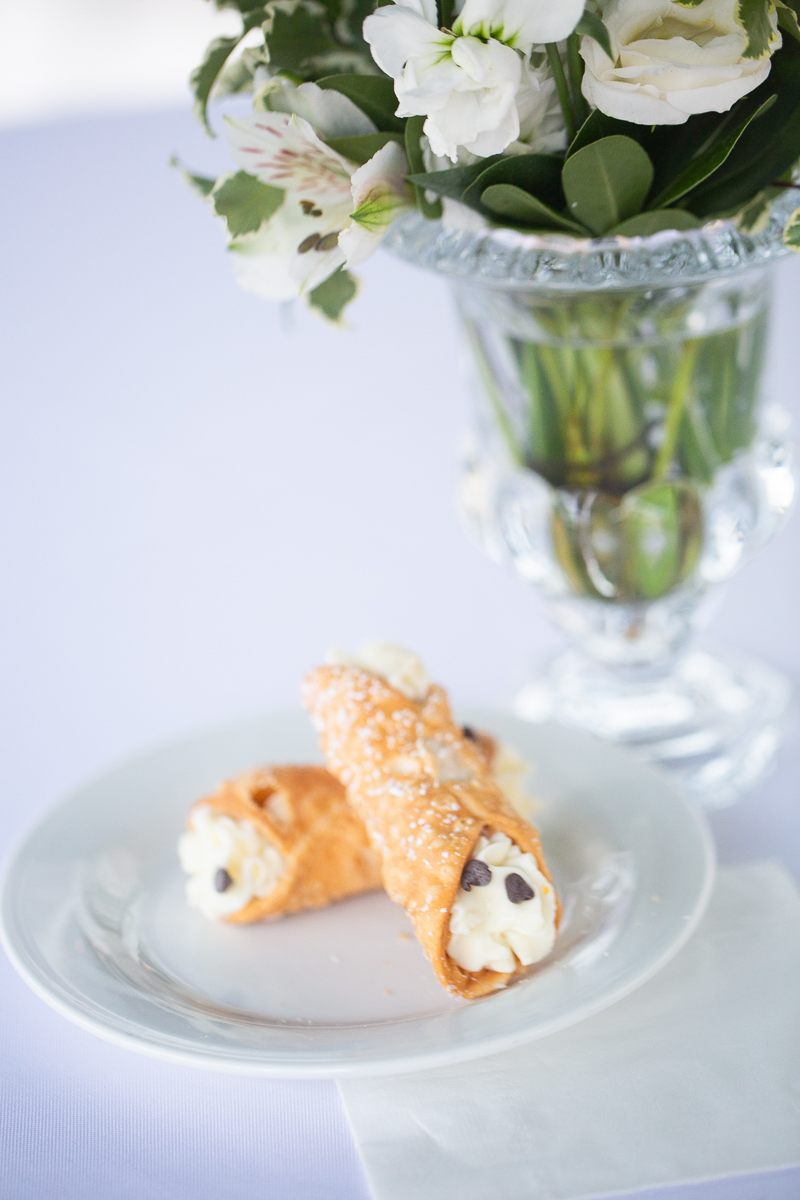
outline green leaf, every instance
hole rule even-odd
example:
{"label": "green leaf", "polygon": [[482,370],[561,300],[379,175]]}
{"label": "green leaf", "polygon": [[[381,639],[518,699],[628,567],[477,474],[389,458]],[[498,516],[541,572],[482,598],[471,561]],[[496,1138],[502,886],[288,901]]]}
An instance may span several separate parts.
{"label": "green leaf", "polygon": [[588,37],[597,42],[613,62],[613,55],[608,30],[600,18],[586,9],[575,30],[578,35]]}
{"label": "green leaf", "polygon": [[326,139],[327,144],[335,151],[356,164],[363,165],[388,143],[393,141],[402,146],[404,142],[402,135],[394,133],[376,133]]}
{"label": "green leaf", "polygon": [[237,10],[241,13],[245,14],[258,8],[262,7],[262,0],[214,0],[214,5],[218,10],[231,9]]}
{"label": "green leaf", "polygon": [[737,0],[736,9],[736,20],[744,29],[747,39],[747,45],[741,57],[747,59],[762,59],[769,55],[773,29],[769,19],[771,7],[769,0]]}
{"label": "green leaf", "polygon": [[262,183],[247,172],[241,170],[235,174],[222,177],[212,195],[212,203],[216,215],[225,218],[229,234],[233,237],[257,231],[265,220],[272,216],[282,205],[285,194],[283,190]]}
{"label": "green leaf", "polygon": [[342,324],[342,314],[345,308],[355,297],[359,289],[359,281],[343,267],[339,267],[335,272],[308,294],[308,304],[328,320],[336,324]]}
{"label": "green leaf", "polygon": [[[769,53],[770,40],[773,32],[769,17],[772,7],[770,0],[737,0],[735,19],[745,32],[747,45],[742,57],[752,59],[760,59],[766,57]],[[682,7],[698,7],[703,0],[675,0]]]}
{"label": "green leaf", "polygon": [[517,224],[541,229],[564,230],[574,234],[587,236],[587,231],[578,224],[565,217],[519,187],[509,184],[496,184],[490,186],[483,191],[480,198],[482,208],[492,215]]}
{"label": "green leaf", "polygon": [[652,137],[651,128],[619,120],[606,115],[598,109],[594,109],[589,115],[577,132],[567,151],[567,159],[584,147],[605,137],[613,135],[622,135],[637,141],[647,149]]}
{"label": "green leaf", "polygon": [[628,219],[609,231],[609,235],[617,235],[629,237],[646,237],[656,233],[668,230],[675,230],[679,231],[699,228],[701,224],[700,220],[684,210],[678,209],[668,209],[640,213]]}
{"label": "green leaf", "polygon": [[210,195],[217,181],[213,178],[199,175],[192,173],[183,167],[176,155],[172,155],[169,166],[178,169],[185,182],[197,192],[203,199],[207,199]]}
{"label": "green leaf", "polygon": [[336,90],[347,96],[370,118],[380,131],[404,133],[405,121],[394,114],[398,104],[392,80],[384,76],[373,76],[354,74],[329,75],[317,80],[317,85],[322,88]]}
{"label": "green leaf", "polygon": [[223,37],[215,39],[209,44],[202,62],[191,74],[190,83],[195,99],[195,112],[198,118],[204,125],[208,133],[213,135],[209,125],[207,109],[210,96],[216,82],[232,53],[250,30],[261,24],[266,18],[266,10],[260,6],[251,11],[243,18],[243,28],[241,33],[232,37]]}
{"label": "green leaf", "polygon": [[[407,118],[404,141],[410,174],[423,173],[425,169],[424,156],[420,145],[425,117],[417,115]],[[439,219],[443,213],[441,199],[432,203],[427,200],[425,193],[425,189],[415,186],[414,191],[419,209],[427,219]]]}
{"label": "green leaf", "polygon": [[772,95],[736,129],[720,142],[711,150],[693,162],[672,181],[650,204],[653,209],[668,207],[689,193],[716,172],[730,155],[739,139],[752,121],[756,120],[770,109],[778,97]]}
{"label": "green leaf", "polygon": [[265,39],[268,50],[271,74],[283,70],[302,75],[310,61],[336,51],[339,46],[332,36],[327,22],[322,16],[319,5],[299,0],[292,4],[285,4],[279,1],[268,6],[269,17],[265,25]]}
{"label": "green leaf", "polygon": [[539,154],[522,154],[500,159],[486,167],[463,192],[462,201],[472,207],[478,207],[483,191],[492,185],[509,184],[536,197],[547,207],[556,209],[563,208],[564,198],[561,186],[561,169],[564,161],[559,157]]}
{"label": "green leaf", "polygon": [[783,3],[782,0],[777,0],[777,10],[779,27],[785,32],[800,42],[800,23],[798,20],[798,8],[788,3]]}
{"label": "green leaf", "polygon": [[418,174],[412,174],[407,177],[412,184],[442,196],[461,201],[470,184],[484,172],[490,164],[499,161],[500,156],[493,156],[473,164],[448,170]]}
{"label": "green leaf", "polygon": [[789,248],[800,253],[800,207],[790,215],[783,232],[783,242]]}
{"label": "green leaf", "polygon": [[743,208],[736,215],[736,221],[739,228],[745,232],[753,234],[763,231],[769,221],[772,201],[782,194],[785,189],[779,186],[763,189]]}
{"label": "green leaf", "polygon": [[624,136],[612,135],[591,143],[567,159],[563,168],[562,179],[569,215],[575,218],[596,234],[603,234],[640,210],[645,202],[653,180],[653,165],[646,151],[634,140]]}
{"label": "green leaf", "polygon": [[770,74],[766,82],[743,100],[749,110],[757,110],[770,95],[775,94],[777,98],[767,121],[750,124],[725,162],[710,179],[693,191],[686,204],[695,214],[703,217],[737,212],[760,192],[782,178],[800,157],[800,45],[792,39],[786,39],[781,50],[773,56]]}

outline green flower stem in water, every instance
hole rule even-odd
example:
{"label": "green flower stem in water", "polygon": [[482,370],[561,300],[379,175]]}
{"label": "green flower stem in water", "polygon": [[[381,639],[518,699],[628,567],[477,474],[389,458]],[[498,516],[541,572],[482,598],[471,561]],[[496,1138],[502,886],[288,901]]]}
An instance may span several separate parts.
{"label": "green flower stem in water", "polygon": [[755,411],[766,333],[765,312],[706,337],[682,337],[685,314],[678,305],[654,316],[657,329],[651,339],[625,339],[636,296],[566,297],[531,310],[542,340],[508,337],[524,407],[507,400],[492,371],[491,355],[473,326],[471,341],[500,431],[516,466],[535,471],[556,489],[552,521],[553,544],[559,562],[576,594],[613,602],[649,602],[667,594],[687,579],[697,563],[703,540],[702,489],[711,483],[717,470],[750,444],[755,432]]}

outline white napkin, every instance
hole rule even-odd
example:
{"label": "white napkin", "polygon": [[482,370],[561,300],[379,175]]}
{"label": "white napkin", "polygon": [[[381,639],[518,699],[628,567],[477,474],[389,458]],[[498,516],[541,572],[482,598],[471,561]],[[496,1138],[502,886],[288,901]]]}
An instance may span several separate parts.
{"label": "white napkin", "polygon": [[664,1184],[800,1164],[800,894],[782,866],[762,863],[721,870],[709,910],[691,941],[657,977],[607,1011],[562,1032],[498,1056],[443,1069],[392,1078],[343,1082],[340,1087],[375,1200],[438,1200],[451,1195],[461,1200],[573,1200]]}

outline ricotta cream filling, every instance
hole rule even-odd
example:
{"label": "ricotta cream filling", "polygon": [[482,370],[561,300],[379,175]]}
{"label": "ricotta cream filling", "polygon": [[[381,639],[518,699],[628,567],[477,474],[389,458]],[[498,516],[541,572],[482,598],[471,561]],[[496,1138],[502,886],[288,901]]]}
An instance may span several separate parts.
{"label": "ricotta cream filling", "polygon": [[539,870],[532,854],[522,852],[505,834],[495,833],[490,838],[480,837],[471,860],[486,865],[482,868],[465,868],[450,918],[450,938],[446,952],[464,970],[474,973],[486,968],[505,973],[513,972],[519,964],[526,966],[543,959],[552,949],[555,939],[556,902],[553,888]]}
{"label": "ricotta cream filling", "polygon": [[431,682],[419,657],[399,646],[379,641],[366,641],[355,655],[334,647],[326,655],[326,662],[330,665],[346,665],[356,667],[381,677],[391,686],[413,701],[423,701],[427,695]]}
{"label": "ricotta cream filling", "polygon": [[270,893],[284,872],[285,866],[282,854],[248,821],[239,821],[217,812],[206,804],[191,811],[189,828],[178,840],[178,854],[182,868],[190,876],[185,885],[188,903],[207,918],[218,920],[241,910],[254,898],[262,898]]}

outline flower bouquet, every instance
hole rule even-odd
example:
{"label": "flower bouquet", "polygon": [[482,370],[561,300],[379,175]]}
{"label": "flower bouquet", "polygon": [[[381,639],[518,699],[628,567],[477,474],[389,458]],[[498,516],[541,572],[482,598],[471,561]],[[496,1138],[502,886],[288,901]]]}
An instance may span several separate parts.
{"label": "flower bouquet", "polygon": [[794,166],[800,158],[800,0],[377,0],[215,0],[241,14],[240,33],[214,41],[192,79],[199,117],[208,126],[209,99],[250,91],[253,112],[224,118],[236,170],[217,179],[188,175],[225,225],[237,279],[244,287],[272,301],[299,298],[336,323],[359,288],[353,272],[385,239],[391,250],[451,277],[480,382],[476,437],[466,457],[465,508],[484,547],[545,589],[555,616],[579,643],[582,655],[549,681],[549,704],[559,715],[646,748],[649,756],[679,767],[694,790],[729,799],[768,758],[764,726],[781,706],[782,685],[745,666],[701,668],[682,651],[708,608],[702,601],[773,529],[792,496],[784,446],[758,415],[771,257],[800,245]]}

